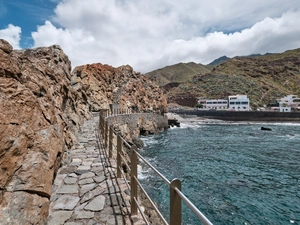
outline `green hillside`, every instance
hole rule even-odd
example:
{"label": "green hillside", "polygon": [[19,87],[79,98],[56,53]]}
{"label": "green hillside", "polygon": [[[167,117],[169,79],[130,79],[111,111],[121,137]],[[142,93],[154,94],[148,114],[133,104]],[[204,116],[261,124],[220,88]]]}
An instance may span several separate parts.
{"label": "green hillside", "polygon": [[[166,73],[164,69],[155,71],[156,80],[160,80],[164,77],[164,81],[157,84],[174,82],[174,85],[171,84],[161,87],[164,91],[169,103],[175,103],[192,107],[198,97],[211,98],[225,98],[230,95],[241,94],[246,94],[250,99],[250,103],[253,108],[258,107],[275,102],[279,98],[289,94],[294,94],[300,96],[300,49],[290,50],[283,53],[273,54],[268,54],[260,56],[235,57],[227,60],[214,67],[210,72],[206,67],[200,64],[190,63],[187,65],[201,65],[202,72],[198,71],[194,73],[191,71],[195,71],[192,66],[187,66],[184,64],[177,64],[168,68]],[[148,74],[154,74],[153,72]]]}
{"label": "green hillside", "polygon": [[147,73],[145,75],[152,80],[157,84],[160,86],[163,86],[169,83],[175,82],[179,82],[180,83],[192,81],[192,78],[197,75],[207,73],[211,71],[211,68],[208,67],[201,64],[197,64],[193,62],[189,62],[191,63],[179,63],[171,66],[167,66],[163,68]]}

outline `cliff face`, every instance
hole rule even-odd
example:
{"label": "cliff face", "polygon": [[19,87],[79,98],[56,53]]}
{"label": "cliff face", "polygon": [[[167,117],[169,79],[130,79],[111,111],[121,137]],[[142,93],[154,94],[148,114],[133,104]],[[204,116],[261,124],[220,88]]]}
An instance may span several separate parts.
{"label": "cliff face", "polygon": [[54,176],[61,162],[65,149],[71,147],[76,140],[75,133],[85,117],[89,118],[89,112],[86,103],[82,102],[77,94],[70,86],[70,77],[71,63],[60,47],[55,45],[48,48],[39,48],[31,50],[13,51],[11,45],[4,40],[0,40],[0,144],[0,223],[4,225],[8,222],[26,224],[42,224],[47,215]]}
{"label": "cliff face", "polygon": [[78,67],[71,73],[71,62],[58,45],[18,51],[14,51],[8,42],[0,39],[0,224],[44,224],[47,218],[49,203],[53,181],[56,171],[64,160],[64,153],[76,143],[76,134],[84,120],[90,117],[92,111],[97,111],[101,109],[109,109],[109,104],[116,103],[122,108],[130,108],[136,111],[146,111],[151,110],[163,112],[167,110],[166,100],[159,88],[142,75],[134,72],[130,66],[124,66],[117,68],[100,64],[87,65]]}
{"label": "cliff face", "polygon": [[76,67],[73,71],[71,80],[73,88],[82,94],[82,98],[86,98],[91,109],[91,110],[96,111],[103,109],[109,109],[109,104],[113,103],[118,104],[121,109],[132,109],[137,112],[154,111],[167,112],[167,102],[162,92],[157,85],[151,82],[144,76],[138,73],[134,72],[130,66],[123,66],[116,68],[98,63],[96,64],[92,64]]}

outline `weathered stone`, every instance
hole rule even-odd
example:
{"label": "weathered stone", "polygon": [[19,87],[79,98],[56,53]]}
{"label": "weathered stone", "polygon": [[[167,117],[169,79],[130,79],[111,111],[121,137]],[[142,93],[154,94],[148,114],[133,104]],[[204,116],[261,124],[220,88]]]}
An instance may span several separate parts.
{"label": "weathered stone", "polygon": [[64,225],[83,225],[83,223],[79,222],[66,222],[68,223],[64,223]]}
{"label": "weathered stone", "polygon": [[91,172],[87,172],[89,173],[82,174],[79,178],[79,180],[86,179],[87,178],[91,178],[95,176],[95,173]]}
{"label": "weathered stone", "polygon": [[84,208],[87,204],[87,202],[85,203],[83,203],[79,205],[75,208],[74,213],[75,214],[77,215],[80,211],[84,210]]}
{"label": "weathered stone", "polygon": [[90,191],[88,192],[85,194],[83,194],[85,195],[81,197],[80,203],[83,203],[88,201],[92,199],[95,195]]}
{"label": "weathered stone", "polygon": [[13,47],[9,44],[10,43],[5,40],[1,39],[0,40],[0,49],[6,53],[8,53],[8,54],[12,52],[13,51]]}
{"label": "weathered stone", "polygon": [[106,200],[108,201],[107,204],[111,206],[116,206],[120,205],[121,206],[123,202],[122,197],[120,194],[112,194],[109,196],[111,197]]}
{"label": "weathered stone", "polygon": [[103,163],[99,162],[100,163],[92,163],[91,166],[94,167],[99,167],[103,166]]}
{"label": "weathered stone", "polygon": [[72,173],[67,176],[71,177],[76,178],[79,177],[74,173]]}
{"label": "weathered stone", "polygon": [[78,184],[83,185],[87,184],[94,183],[94,180],[91,178],[85,178],[87,179],[82,179],[78,181]]}
{"label": "weathered stone", "polygon": [[78,185],[64,185],[62,186],[61,187],[57,192],[59,194],[77,194],[78,192]]}
{"label": "weathered stone", "polygon": [[73,212],[71,211],[57,211],[53,213],[52,217],[48,223],[48,225],[64,225],[67,220],[70,219]]}
{"label": "weathered stone", "polygon": [[104,181],[106,178],[103,174],[102,176],[97,176],[93,177],[93,179],[96,183],[100,183]]}
{"label": "weathered stone", "polygon": [[88,184],[81,186],[80,191],[80,196],[82,196],[87,192],[94,189],[96,186],[96,184],[92,183],[93,184]]}
{"label": "weathered stone", "polygon": [[77,178],[73,177],[68,177],[64,179],[64,183],[68,185],[69,184],[75,184],[77,182]]}
{"label": "weathered stone", "polygon": [[93,167],[92,168],[91,170],[96,173],[99,172],[104,171],[103,165],[101,166],[100,166],[95,167],[97,166]]}
{"label": "weathered stone", "polygon": [[81,211],[81,213],[80,211],[76,217],[76,219],[89,219],[93,218],[95,213],[94,212],[86,211]]}
{"label": "weathered stone", "polygon": [[73,70],[71,80],[72,83],[76,83],[78,89],[80,89],[84,92],[86,96],[89,96],[89,102],[92,110],[97,111],[104,108],[109,108],[108,103],[118,101],[121,108],[134,108],[138,111],[143,111],[151,109],[157,111],[167,111],[167,103],[166,99],[163,95],[162,90],[155,84],[151,82],[144,76],[133,71],[133,70],[129,65],[116,68],[106,65],[98,64],[91,64],[77,67]]}
{"label": "weathered stone", "polygon": [[109,187],[106,191],[106,192],[103,193],[106,194],[111,193],[109,194],[119,193],[120,191],[120,190],[119,186],[113,185]]}
{"label": "weathered stone", "polygon": [[112,218],[106,222],[106,225],[110,225],[121,224],[125,224],[124,219],[122,216],[117,216],[113,218]]}
{"label": "weathered stone", "polygon": [[67,175],[68,174],[57,174],[57,175],[54,181],[54,185],[58,185],[62,184],[62,183],[64,179]]}
{"label": "weathered stone", "polygon": [[95,198],[83,208],[86,210],[95,211],[101,211],[104,207],[105,201],[105,197],[101,195]]}
{"label": "weathered stone", "polygon": [[101,224],[100,224],[92,219],[90,219],[87,225],[103,225]]}
{"label": "weathered stone", "polygon": [[1,204],[0,215],[0,225],[13,224],[43,224],[47,221],[49,203],[49,199],[38,195],[33,193],[31,194],[27,192],[20,191],[16,192],[6,192],[3,197]]}
{"label": "weathered stone", "polygon": [[80,166],[78,167],[76,172],[82,170],[89,170],[90,168],[90,166],[84,165],[85,166]]}
{"label": "weathered stone", "polygon": [[74,209],[77,204],[79,201],[80,200],[78,196],[65,195],[61,195],[54,203],[53,209],[66,210],[70,210]]}
{"label": "weathered stone", "polygon": [[96,149],[95,146],[90,146],[92,147],[86,147],[86,150],[89,151],[94,151]]}

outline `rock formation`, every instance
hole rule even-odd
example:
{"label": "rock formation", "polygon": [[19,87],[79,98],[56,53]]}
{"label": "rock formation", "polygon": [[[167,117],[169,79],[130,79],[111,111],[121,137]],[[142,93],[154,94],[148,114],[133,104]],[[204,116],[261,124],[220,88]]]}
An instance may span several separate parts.
{"label": "rock formation", "polygon": [[119,108],[126,109],[131,109],[137,112],[154,111],[163,113],[167,111],[167,102],[162,92],[157,85],[149,81],[145,76],[135,72],[129,65],[116,68],[98,63],[96,64],[92,64],[76,67],[73,71],[71,81],[73,88],[82,94],[82,98],[86,98],[92,111],[96,111],[109,108],[109,104],[114,103],[119,105]]}
{"label": "rock formation", "polygon": [[90,117],[90,112],[108,108],[111,103],[117,104],[122,108],[129,108],[138,112],[143,111],[155,111],[166,112],[167,108],[166,100],[158,87],[149,81],[144,76],[137,73],[129,66],[124,66],[116,68],[107,65],[97,64],[87,65],[75,68],[71,76],[71,62],[58,45],[24,50],[13,50],[12,46],[4,40],[0,40],[0,187],[0,224],[44,224],[47,217],[52,184],[57,170],[66,157],[68,151],[76,141],[76,134],[84,120]]}
{"label": "rock formation", "polygon": [[42,224],[47,216],[50,196],[52,189],[52,182],[66,149],[70,148],[76,140],[75,134],[83,120],[90,115],[86,103],[77,99],[79,95],[70,87],[70,78],[71,64],[68,58],[57,45],[29,50],[13,51],[11,45],[7,42],[1,39],[0,47],[0,154],[0,224]]}

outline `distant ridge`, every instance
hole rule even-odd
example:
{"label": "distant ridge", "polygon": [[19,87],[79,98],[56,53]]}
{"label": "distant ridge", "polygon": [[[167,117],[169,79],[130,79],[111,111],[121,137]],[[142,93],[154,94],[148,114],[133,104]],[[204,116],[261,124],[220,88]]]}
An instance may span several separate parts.
{"label": "distant ridge", "polygon": [[225,98],[230,95],[241,94],[245,94],[251,99],[250,104],[253,109],[276,102],[277,99],[289,94],[300,95],[300,48],[297,49],[289,50],[282,53],[278,53],[254,54],[246,56],[238,56],[231,58],[224,56],[205,66],[200,64],[192,63],[182,63],[160,69],[146,74],[155,82],[162,88],[167,98],[168,103],[175,103],[184,106],[188,106],[195,107],[197,98],[201,97],[206,98]]}
{"label": "distant ridge", "polygon": [[219,65],[221,63],[229,59],[230,59],[230,58],[226,56],[221,56],[223,57],[220,57],[216,59],[207,65],[214,66]]}
{"label": "distant ridge", "polygon": [[158,86],[163,86],[169,83],[176,82],[182,83],[192,81],[193,77],[197,75],[203,74],[211,72],[212,68],[209,67],[204,65],[195,63],[194,62],[191,62],[187,63],[180,63],[162,68],[153,71],[145,74],[146,77],[155,82]]}

